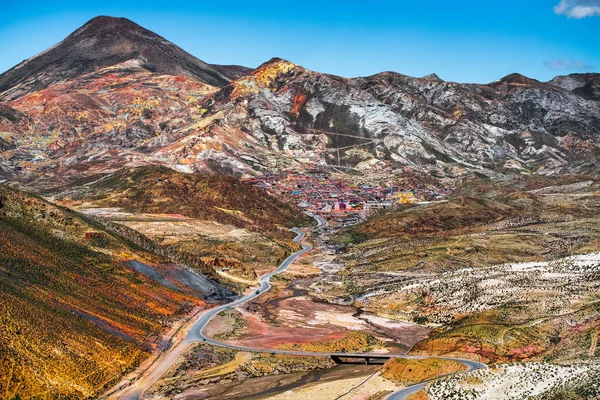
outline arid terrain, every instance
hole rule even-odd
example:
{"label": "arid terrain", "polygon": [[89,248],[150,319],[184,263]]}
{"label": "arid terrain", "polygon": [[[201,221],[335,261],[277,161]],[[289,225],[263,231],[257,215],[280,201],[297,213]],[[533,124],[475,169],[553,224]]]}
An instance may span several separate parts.
{"label": "arid terrain", "polygon": [[[177,177],[186,180],[191,176],[158,169],[164,185],[173,185],[172,195],[185,195],[188,200],[179,209],[165,209],[165,214],[152,214],[154,201],[170,201],[155,194],[147,202],[143,196],[129,197],[132,190],[140,190],[134,180],[118,181],[119,186],[110,186],[111,200],[125,199],[124,212],[119,208],[99,208],[82,198],[76,206],[73,197],[63,200],[81,213],[48,202],[40,198],[4,186],[0,187],[0,230],[2,264],[1,275],[4,297],[1,347],[4,354],[10,355],[2,365],[2,397],[10,398],[17,394],[23,397],[45,392],[48,396],[95,397],[150,355],[168,347],[170,338],[181,323],[197,312],[227,298],[255,283],[256,275],[272,269],[290,252],[295,250],[286,228],[304,219],[290,207],[251,187],[246,187],[233,178],[222,177],[230,186],[217,184],[223,192],[219,205],[242,205],[233,210],[208,206],[207,190],[199,186],[184,194],[179,194]],[[69,193],[85,194],[86,187],[69,186]],[[194,201],[206,203],[191,209],[202,210],[200,214],[187,213]],[[264,206],[257,212],[256,204],[266,203],[279,210],[271,212]],[[104,192],[97,190],[98,199]],[[149,213],[136,212],[138,208]]]}
{"label": "arid terrain", "polygon": [[600,378],[600,367],[597,363],[582,363],[566,365],[535,362],[522,364],[500,364],[488,370],[471,372],[455,377],[445,379],[428,385],[424,391],[429,399],[446,399],[454,396],[469,400],[482,399],[558,399],[581,398],[598,398],[598,382]]}
{"label": "arid terrain", "polygon": [[155,266],[167,265],[169,260],[140,247],[123,235],[105,230],[97,223],[69,210],[56,206],[36,197],[0,186],[0,284],[2,288],[0,350],[2,354],[0,396],[8,399],[19,393],[24,398],[36,394],[42,398],[63,397],[96,398],[107,386],[119,379],[120,375],[134,368],[154,350],[162,348],[166,343],[169,327],[193,311],[209,307],[202,299],[208,292],[217,293],[223,289],[216,283],[205,280],[203,287],[190,286],[178,279],[157,281],[146,274],[140,274],[128,266],[129,262]]}
{"label": "arid terrain", "polygon": [[79,181],[46,194],[58,203],[94,217],[126,226],[144,235],[163,248],[184,258],[189,257],[209,267],[203,273],[214,279],[223,281],[236,290],[256,283],[256,278],[276,266],[293,250],[297,249],[291,240],[293,236],[286,227],[308,224],[310,219],[290,205],[280,202],[259,190],[230,177],[221,175],[194,175],[177,172],[164,167],[149,166],[123,170],[89,181]]}
{"label": "arid terrain", "polygon": [[[397,207],[374,214],[364,222],[349,226],[336,216],[305,239],[319,245],[272,279],[272,289],[246,304],[225,310],[210,321],[204,335],[229,345],[266,350],[246,352],[202,343],[191,346],[143,396],[150,398],[302,398],[332,393],[357,398],[382,398],[404,386],[434,378],[415,397],[443,398],[448,393],[467,393],[475,399],[526,395],[531,399],[556,393],[579,393],[595,376],[598,365],[597,343],[600,326],[598,288],[600,262],[597,182],[592,178],[570,176],[559,180],[523,177],[493,184],[477,180],[465,183],[444,201]],[[53,195],[54,200],[78,210],[80,214],[11,189],[4,189],[2,204],[4,223],[39,238],[41,232],[89,247],[96,257],[111,257],[131,274],[170,295],[164,299],[180,306],[161,305],[157,328],[139,327],[90,309],[91,302],[70,316],[93,323],[103,334],[139,343],[139,350],[123,360],[120,374],[129,373],[150,354],[161,354],[173,330],[192,314],[211,305],[200,299],[216,300],[240,291],[251,291],[259,276],[273,270],[297,245],[286,239],[284,224],[302,219],[275,220],[268,214],[257,214],[248,202],[195,212],[188,204],[205,201],[206,189],[190,189],[188,176],[159,169],[124,171],[90,183],[72,184]],[[337,365],[328,357],[272,354],[269,349],[324,353],[363,352],[406,354],[427,357],[422,360],[391,359],[383,365]],[[460,372],[465,365],[436,360],[435,356],[469,358],[493,365],[492,372]],[[160,204],[170,204],[184,184],[191,198],[183,207],[168,206],[159,214]],[[547,383],[524,394],[510,391],[523,378]],[[76,302],[68,290],[57,287],[53,302],[67,297],[71,308]],[[13,393],[29,393],[42,385],[24,382]],[[149,186],[154,181],[153,196],[128,196]],[[577,379],[553,377],[558,368],[573,372]],[[22,221],[42,220],[35,235]],[[112,371],[100,387],[116,384]],[[250,187],[247,196],[267,196],[258,189]],[[52,253],[58,252],[62,242],[48,242]],[[15,376],[27,376],[27,370],[10,369]],[[28,339],[22,328],[16,328],[19,340]],[[493,393],[486,391],[491,383],[502,386]],[[236,194],[229,189],[221,195],[233,200]],[[65,366],[55,374],[76,373]],[[95,389],[95,381],[88,383],[90,397]],[[272,199],[271,204],[286,208]]]}
{"label": "arid terrain", "polygon": [[600,167],[600,74],[575,72],[542,82],[514,72],[491,83],[449,83],[432,74],[419,78],[388,71],[354,79],[313,71],[276,56],[255,68],[205,63],[166,39],[126,19],[101,16],[90,20],[60,42],[0,75],[0,399],[325,399],[381,400],[486,399],[600,399]]}

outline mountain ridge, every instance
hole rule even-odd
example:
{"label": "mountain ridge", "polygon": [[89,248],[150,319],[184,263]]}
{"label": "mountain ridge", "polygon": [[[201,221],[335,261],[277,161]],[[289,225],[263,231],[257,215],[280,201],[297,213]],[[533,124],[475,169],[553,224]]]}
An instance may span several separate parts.
{"label": "mountain ridge", "polygon": [[[204,81],[202,76],[198,78],[202,81],[220,87],[231,81],[248,74],[255,69],[239,65],[232,65],[210,64],[198,59],[194,56],[177,47],[171,42],[149,30],[126,18],[101,15],[91,19],[73,32],[60,42],[21,62],[0,75],[0,100],[11,100],[15,98],[4,93],[10,84],[15,85],[16,83],[11,81],[7,77],[3,79],[4,76],[17,70],[21,70],[33,61],[45,57],[67,42],[72,42],[75,38],[82,37],[84,41],[91,41],[101,39],[106,36],[113,37],[119,37],[133,32],[142,37],[146,35],[146,39],[159,40],[169,46],[173,45],[179,50],[199,62],[199,67],[208,68],[205,72],[215,74],[212,78],[212,83]],[[518,73],[513,73],[490,83],[505,82],[517,83],[521,81],[555,84],[560,78],[599,75],[598,73],[575,73],[557,76],[546,82],[531,78]],[[414,78],[444,82],[436,73],[431,73],[421,78]],[[356,77],[344,77],[348,79],[364,78],[368,76],[358,76]],[[463,84],[478,84],[467,82],[453,82]],[[270,60],[284,60],[278,57],[274,57]],[[147,65],[148,69],[152,71],[153,65]],[[391,72],[398,73],[394,71],[383,71],[379,73]],[[45,86],[35,86],[39,89]],[[560,83],[555,85],[561,87]],[[105,67],[110,65],[102,65]]]}
{"label": "mountain ridge", "polygon": [[[252,176],[290,168],[300,170],[319,168],[363,174],[427,174],[437,178],[455,180],[467,175],[498,177],[508,174],[532,173],[551,174],[597,171],[600,154],[600,74],[574,74],[543,82],[515,73],[488,84],[466,84],[443,81],[434,73],[420,79],[395,72],[383,72],[366,77],[348,78],[312,71],[277,56],[253,69],[237,66],[212,66],[193,57],[165,39],[128,20],[101,17],[92,20],[55,47],[20,67],[20,81],[4,91],[3,97],[16,97],[0,111],[1,146],[9,150],[0,161],[2,177],[11,175],[34,184],[42,176],[68,181],[82,174],[108,172],[127,166],[157,164],[188,172],[222,172],[237,176]],[[47,57],[68,42],[81,43],[86,50],[114,38],[91,72],[69,71],[68,63],[79,58],[78,52],[47,73],[51,77],[40,83],[22,69],[34,64],[41,68],[40,57]],[[223,77],[218,83],[190,74],[189,62],[213,76]],[[169,61],[179,65],[165,72],[161,63],[165,54],[184,55]],[[9,81],[14,69],[0,76],[0,88]],[[117,52],[133,43],[141,43],[141,50]],[[146,48],[151,56],[157,48],[161,57],[141,59]],[[48,81],[57,78],[64,69],[66,78],[53,83]],[[28,93],[45,82],[50,86]],[[116,23],[120,29],[108,28]]]}

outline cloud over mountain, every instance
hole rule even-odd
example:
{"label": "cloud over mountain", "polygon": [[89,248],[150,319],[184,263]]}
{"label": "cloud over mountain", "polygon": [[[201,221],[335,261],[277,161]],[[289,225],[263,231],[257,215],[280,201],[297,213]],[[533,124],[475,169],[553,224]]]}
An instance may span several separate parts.
{"label": "cloud over mountain", "polygon": [[560,3],[555,6],[554,9],[555,14],[560,15],[565,15],[569,18],[581,19],[587,17],[600,16],[600,0],[561,0]]}
{"label": "cloud over mountain", "polygon": [[552,59],[554,60],[544,61],[544,66],[550,69],[555,70],[580,70],[578,71],[590,70],[594,68],[594,66],[585,63],[585,62],[577,60],[562,59]]}

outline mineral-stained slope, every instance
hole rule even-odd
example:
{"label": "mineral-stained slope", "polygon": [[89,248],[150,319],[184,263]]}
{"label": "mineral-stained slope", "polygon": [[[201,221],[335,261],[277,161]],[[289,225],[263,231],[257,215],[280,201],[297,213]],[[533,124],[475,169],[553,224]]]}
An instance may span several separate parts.
{"label": "mineral-stained slope", "polygon": [[74,180],[85,174],[92,174],[121,167],[125,163],[146,163],[152,159],[152,150],[163,146],[178,137],[178,131],[197,120],[204,112],[198,101],[213,91],[214,87],[186,77],[153,74],[135,65],[126,62],[84,75],[74,80],[54,85],[11,102],[12,107],[4,106],[4,112],[0,110],[0,137],[5,148],[0,164],[4,161],[12,172],[29,174],[37,178],[48,179],[54,186],[65,180]]}
{"label": "mineral-stained slope", "polygon": [[[237,116],[234,122],[242,132],[247,132],[267,147],[285,152],[299,161],[308,160],[329,164],[342,168],[372,169],[385,163],[423,169],[438,176],[455,176],[468,171],[494,176],[513,171],[552,173],[595,169],[599,151],[600,105],[593,97],[514,74],[488,85],[460,84],[427,78],[419,79],[388,72],[365,78],[347,79],[312,72],[285,61],[276,59],[265,64],[249,75],[235,81],[210,98],[217,100],[211,111],[223,112],[234,104],[247,105],[241,112],[238,106],[227,113]],[[246,118],[240,118],[241,113],[247,113]]]}
{"label": "mineral-stained slope", "polygon": [[179,214],[183,216],[232,225],[261,233],[274,238],[290,239],[295,236],[286,228],[310,224],[311,219],[294,206],[272,197],[263,191],[228,175],[208,175],[180,173],[165,167],[155,166],[145,166],[121,170],[92,182],[80,185],[72,184],[57,196],[66,204],[73,206],[83,203],[100,207],[117,207],[125,211],[158,214]]}
{"label": "mineral-stained slope", "polygon": [[108,386],[146,357],[151,348],[161,345],[160,339],[174,319],[181,318],[195,306],[206,306],[200,299],[201,294],[174,288],[172,284],[162,284],[123,264],[126,259],[152,264],[166,261],[141,249],[123,236],[104,230],[101,226],[79,214],[54,205],[34,196],[0,186],[0,335],[0,398],[11,399],[17,394],[24,398],[95,398]]}
{"label": "mineral-stained slope", "polygon": [[[516,173],[593,173],[598,172],[600,111],[598,74],[574,74],[542,82],[515,73],[489,84],[463,84],[443,81],[434,74],[419,79],[388,71],[368,77],[349,79],[311,71],[277,57],[252,70],[239,66],[205,65],[156,35],[126,20],[103,17],[90,21],[58,45],[0,76],[4,100],[10,100],[0,113],[0,144],[7,149],[0,160],[3,176],[15,175],[24,182],[35,182],[43,175],[70,181],[82,174],[113,171],[125,165],[164,164],[185,172],[211,170],[236,175],[254,175],[284,168],[308,169],[318,167],[353,173],[391,172],[429,174],[439,178],[458,178],[468,174],[495,177]],[[77,44],[65,59],[55,55],[72,42]]]}

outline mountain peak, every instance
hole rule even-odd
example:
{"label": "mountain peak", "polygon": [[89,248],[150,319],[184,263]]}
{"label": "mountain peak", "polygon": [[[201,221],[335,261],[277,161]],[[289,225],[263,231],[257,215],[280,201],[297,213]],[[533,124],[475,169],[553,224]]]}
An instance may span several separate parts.
{"label": "mountain peak", "polygon": [[132,21],[126,18],[106,16],[97,16],[88,21],[83,25],[70,34],[67,38],[82,36],[92,37],[102,33],[103,32],[111,32],[118,33],[126,31],[140,31],[145,30],[144,28]]}
{"label": "mountain peak", "polygon": [[268,86],[272,80],[275,80],[277,76],[281,74],[285,74],[294,69],[305,70],[304,68],[296,64],[281,58],[275,57],[257,67],[252,73],[255,77],[259,77],[263,85]]}
{"label": "mountain peak", "polygon": [[147,39],[160,39],[166,42],[166,40],[153,32],[146,29],[134,22],[124,17],[98,16],[87,22],[68,36],[65,40],[74,39],[81,39],[81,37],[102,39],[100,38],[120,36],[120,39],[125,39],[132,41]]}
{"label": "mountain peak", "polygon": [[141,26],[130,20],[126,18],[122,17],[115,17],[109,16],[101,15],[93,18],[83,25],[82,28],[90,26],[97,26],[101,27],[114,26],[119,26],[135,28],[141,28]]}
{"label": "mountain peak", "polygon": [[437,74],[433,73],[430,74],[425,76],[422,79],[433,81],[442,82],[444,82]]}
{"label": "mountain peak", "polygon": [[292,65],[296,66],[297,65],[289,61],[279,57],[272,57],[272,58],[265,62],[260,65],[256,68],[257,70],[262,68],[274,65],[284,65],[284,64],[288,65]]}
{"label": "mountain peak", "polygon": [[198,59],[162,37],[125,18],[100,16],[92,19],[55,46],[18,65],[0,76],[0,100],[12,100],[31,92],[45,88],[54,83],[73,79],[96,70],[133,60],[143,69],[155,73],[186,76],[214,86],[223,87],[233,79],[223,70],[210,65]]}
{"label": "mountain peak", "polygon": [[600,100],[600,74],[596,73],[574,73],[568,75],[558,76],[549,81],[549,83],[562,88],[590,100]]}
{"label": "mountain peak", "polygon": [[493,83],[497,85],[499,84],[510,85],[536,85],[541,83],[540,81],[533,79],[518,73],[513,73],[508,75]]}

